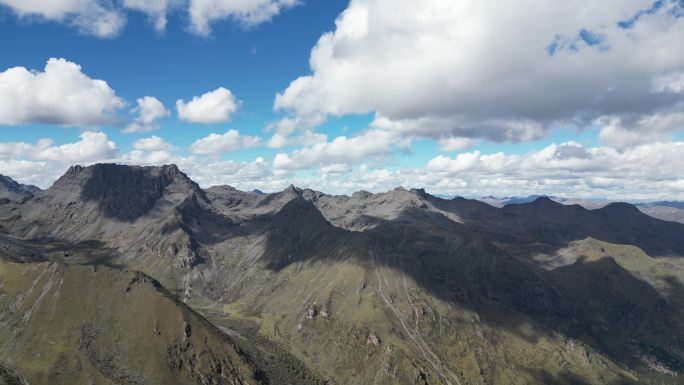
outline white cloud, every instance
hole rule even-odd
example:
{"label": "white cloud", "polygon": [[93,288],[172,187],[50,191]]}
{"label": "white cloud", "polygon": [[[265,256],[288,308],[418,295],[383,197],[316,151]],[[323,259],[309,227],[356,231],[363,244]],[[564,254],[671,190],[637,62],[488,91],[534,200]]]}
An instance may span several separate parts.
{"label": "white cloud", "polygon": [[116,161],[123,163],[137,165],[161,165],[175,162],[176,160],[171,153],[165,150],[148,151],[134,150],[125,154],[119,159]]}
{"label": "white cloud", "polygon": [[24,156],[28,154],[37,154],[50,147],[54,142],[50,139],[45,138],[40,140],[35,144],[20,142],[8,142],[0,143],[0,159],[7,159]]}
{"label": "white cloud", "polygon": [[21,183],[35,185],[44,188],[50,185],[55,180],[66,170],[56,169],[53,165],[48,162],[41,162],[19,159],[10,159],[8,160],[0,160],[0,174],[9,176]]}
{"label": "white cloud", "polygon": [[165,30],[167,22],[167,14],[174,1],[172,0],[123,0],[123,6],[126,8],[136,10],[147,14],[153,24],[156,31],[161,32]]}
{"label": "white cloud", "polygon": [[133,143],[134,150],[147,151],[169,151],[173,149],[173,146],[167,142],[162,138],[158,136],[151,136],[151,137],[139,139]]}
{"label": "white cloud", "polygon": [[78,142],[44,148],[32,157],[40,160],[57,161],[64,163],[73,163],[97,161],[117,158],[118,154],[116,144],[108,139],[107,135],[101,132],[96,132],[86,131],[81,134]]}
{"label": "white cloud", "polygon": [[602,144],[608,145],[617,148],[624,148],[642,143],[649,142],[661,141],[669,139],[671,133],[674,128],[684,127],[684,104],[682,108],[678,110],[656,112],[650,115],[632,116],[628,115],[622,116],[615,115],[607,116],[597,120],[597,124],[601,129],[599,137]]}
{"label": "white cloud", "polygon": [[[588,191],[590,187],[650,191],[653,187],[646,187],[650,182],[654,185],[676,179],[678,165],[684,160],[684,142],[655,143],[636,146],[620,151],[610,147],[599,147],[587,148],[575,142],[552,144],[540,150],[523,155],[507,155],[501,152],[492,154],[483,154],[479,151],[467,152],[452,158],[439,155],[427,163],[426,170],[441,176],[446,179],[457,178],[466,181],[481,192],[486,192],[486,188],[499,189],[495,185],[495,180],[506,186],[518,185],[518,189],[525,183],[530,183],[528,190],[533,190],[543,184],[553,185],[556,193],[572,193],[574,184],[580,185]],[[590,186],[596,181],[602,181],[599,186]]]}
{"label": "white cloud", "polygon": [[152,131],[158,128],[158,126],[155,121],[159,119],[170,115],[170,113],[158,99],[150,96],[144,96],[146,97],[136,99],[138,106],[132,111],[138,113],[138,116],[131,125],[124,129],[125,133],[145,132]]}
{"label": "white cloud", "polygon": [[240,162],[217,160],[213,157],[178,156],[173,153],[178,149],[171,146],[162,138],[154,136],[136,141],[132,151],[125,153],[119,152],[115,143],[108,139],[105,133],[88,131],[81,134],[80,139],[74,142],[55,146],[50,138],[41,139],[35,143],[15,142],[0,142],[0,174],[10,176],[22,183],[33,184],[46,189],[73,164],[85,165],[102,162],[112,162],[124,164],[147,165],[177,164],[197,182],[206,187],[218,184],[233,184],[245,189],[264,188],[273,189],[286,181],[280,179],[276,182],[266,162],[260,157],[253,162]]}
{"label": "white cloud", "polygon": [[247,28],[267,22],[284,10],[299,4],[299,0],[121,0],[117,1],[105,0],[0,0],[0,6],[8,7],[19,17],[51,21],[68,25],[77,29],[83,34],[103,38],[109,38],[117,36],[125,28],[127,11],[138,11],[146,14],[157,32],[162,32],[166,29],[169,14],[178,9],[189,12],[190,32],[207,37],[211,32],[211,24],[220,20],[227,19]]}
{"label": "white cloud", "polygon": [[275,156],[273,163],[274,169],[287,170],[295,170],[306,169],[317,166],[352,164],[360,162],[369,158],[382,156],[388,153],[397,139],[396,135],[388,131],[376,130],[370,130],[353,137],[339,136],[329,142],[318,143],[295,151],[290,154],[280,153]]}
{"label": "white cloud", "polygon": [[324,174],[342,174],[350,172],[352,170],[352,166],[347,164],[331,164],[333,165],[324,166],[320,168],[320,172]]}
{"label": "white cloud", "polygon": [[394,169],[376,168],[364,164],[350,171],[341,169],[345,174],[323,173],[334,170],[337,166],[332,166],[327,171],[325,166],[320,170],[323,174],[308,175],[286,174],[285,180],[303,188],[307,186],[329,193],[349,193],[361,189],[372,191],[387,191],[399,186],[410,188],[424,188],[429,192],[434,193],[475,196],[495,195],[499,196],[544,194],[579,198],[604,197],[611,199],[684,199],[684,179],[677,176],[677,167],[684,159],[684,142],[654,143],[637,146],[621,151],[606,147],[586,147],[574,142],[550,145],[540,150],[521,155],[500,153],[484,154],[479,151],[465,152],[454,157],[436,156],[424,167]]}
{"label": "white cloud", "polygon": [[[355,166],[340,154],[347,150],[352,159],[365,159],[374,155],[382,156],[386,149],[381,145],[377,151],[370,148],[348,151],[363,142],[383,140],[377,132],[332,141],[303,153],[295,151],[285,157],[298,167],[279,169],[260,157],[251,163],[220,160],[216,157],[180,156],[161,138],[152,137],[135,143],[133,151],[121,154],[115,145],[103,132],[84,132],[78,141],[54,146],[51,139],[42,139],[34,143],[0,143],[0,173],[10,176],[21,182],[47,187],[74,163],[116,162],[130,164],[157,165],[175,163],[202,186],[229,184],[244,190],[278,191],[292,183],[301,187],[310,187],[329,193],[350,193],[357,190],[386,191],[398,186],[426,188],[431,193],[455,194],[468,196],[545,194],[572,197],[605,197],[613,199],[684,199],[684,179],[678,169],[684,162],[684,142],[659,142],[634,146],[621,150],[603,146],[587,147],[575,142],[553,144],[527,154],[485,153],[481,151],[469,151],[450,157],[437,155],[423,167],[389,169],[366,163]],[[316,172],[297,172],[292,170],[308,163]],[[328,158],[324,150],[330,150]]]}
{"label": "white cloud", "polygon": [[439,139],[438,142],[440,151],[450,152],[467,149],[475,145],[477,141],[469,138],[457,137],[445,137]]}
{"label": "white cloud", "polygon": [[195,141],[190,147],[190,152],[197,154],[216,154],[234,151],[245,148],[256,147],[260,142],[260,138],[255,136],[243,136],[236,130],[232,129],[222,134],[213,133],[206,137]]}
{"label": "white cloud", "polygon": [[286,180],[275,178],[264,159],[259,156],[254,162],[241,162],[217,160],[213,157],[178,156],[174,153],[177,149],[169,145],[164,139],[155,136],[139,140],[134,143],[134,150],[120,154],[115,143],[102,132],[88,132],[82,133],[78,141],[54,146],[52,139],[42,139],[34,143],[17,142],[19,143],[0,142],[0,174],[10,176],[22,183],[33,184],[46,189],[73,164],[85,165],[102,162],[113,162],[125,164],[148,165],[177,164],[197,182],[206,187],[218,184],[231,184],[247,190],[258,188],[273,190],[284,184]]}
{"label": "white cloud", "polygon": [[230,160],[218,160],[200,159],[189,157],[182,160],[178,163],[179,167],[187,173],[191,178],[204,187],[219,185],[231,185],[242,189],[248,191],[258,188],[262,188],[268,191],[273,191],[279,188],[285,181],[275,178],[272,172],[261,156],[252,162],[237,162]]}
{"label": "white cloud", "polygon": [[112,4],[101,1],[89,0],[51,0],[47,1],[33,0],[0,0],[0,4],[8,7],[21,18],[38,17],[46,20],[69,24],[77,28],[81,33],[101,37],[112,37],[118,34],[124,26],[126,21],[125,16],[119,9],[114,8]]}
{"label": "white cloud", "polygon": [[684,93],[684,72],[676,72],[659,77],[654,80],[653,89],[656,92]]}
{"label": "white cloud", "polygon": [[221,123],[230,121],[233,115],[241,105],[241,101],[237,100],[230,90],[221,87],[213,91],[208,92],[200,96],[196,96],[188,103],[181,99],[176,102],[176,106],[179,118],[183,120],[195,123]]}
{"label": "white cloud", "polygon": [[[680,74],[684,72],[684,50],[672,50],[684,41],[684,18],[672,16],[684,10],[680,2],[670,0],[660,9],[655,8],[632,21],[632,16],[652,7],[653,1],[599,0],[571,0],[562,2],[527,0],[503,3],[495,0],[423,0],[400,2],[389,0],[352,0],[337,20],[335,32],[323,34],[311,52],[310,65],[312,73],[294,80],[275,100],[275,108],[285,110],[297,117],[375,113],[376,124],[410,135],[425,136],[437,139],[447,136],[490,139],[496,141],[524,141],[541,137],[553,128],[570,125],[587,127],[616,115],[623,121],[647,121],[683,110],[684,102]],[[683,127],[676,119],[661,120],[660,133],[669,133]],[[658,140],[661,136],[641,135],[645,140]],[[652,131],[649,125],[629,130]]]}
{"label": "white cloud", "polygon": [[23,67],[12,67],[0,73],[0,125],[15,125],[33,123],[55,124],[69,126],[89,127],[104,124],[110,124],[116,121],[115,113],[125,105],[123,100],[118,97],[113,89],[103,80],[92,79],[83,73],[80,66],[64,59],[48,59],[44,72],[30,71]]}
{"label": "white cloud", "polygon": [[267,142],[267,146],[271,148],[280,148],[288,146],[308,146],[327,141],[327,136],[323,134],[317,133],[312,130],[318,125],[324,122],[323,116],[314,116],[310,117],[285,117],[267,126],[265,132],[275,132]]}
{"label": "white cloud", "polygon": [[308,130],[294,136],[289,136],[276,133],[265,144],[270,148],[282,148],[288,146],[312,146],[316,144],[327,142],[327,135]]}
{"label": "white cloud", "polygon": [[253,26],[269,21],[283,10],[298,4],[300,0],[190,0],[189,9],[191,31],[202,36],[208,36],[211,32],[211,24],[217,20],[226,19],[232,19],[247,27]]}

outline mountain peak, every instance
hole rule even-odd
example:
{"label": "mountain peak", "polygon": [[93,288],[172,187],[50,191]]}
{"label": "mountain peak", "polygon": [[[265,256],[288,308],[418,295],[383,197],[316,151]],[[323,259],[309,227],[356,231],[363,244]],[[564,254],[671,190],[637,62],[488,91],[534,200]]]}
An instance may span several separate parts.
{"label": "mountain peak", "polygon": [[613,212],[636,213],[641,213],[637,207],[631,204],[624,202],[614,202],[607,205],[599,210],[603,210]]}
{"label": "mountain peak", "polygon": [[10,201],[23,201],[24,199],[28,199],[32,197],[36,194],[41,191],[38,187],[31,185],[27,185],[21,184],[9,177],[0,174],[0,199],[6,199]]}
{"label": "mountain peak", "polygon": [[296,187],[292,184],[291,183],[288,187],[281,192],[283,194],[294,195],[298,197],[301,195],[302,190]]}
{"label": "mountain peak", "polygon": [[422,195],[426,194],[426,190],[423,188],[413,188],[409,190],[417,194],[422,194]]}
{"label": "mountain peak", "polygon": [[59,200],[82,200],[98,203],[104,215],[117,218],[121,220],[133,220],[145,214],[165,193],[168,187],[173,195],[180,195],[184,197],[193,192],[203,194],[199,186],[183,173],[179,169],[176,165],[153,166],[136,166],[107,163],[102,163],[85,167],[78,165],[72,167],[48,190],[48,194]]}
{"label": "mountain peak", "polygon": [[550,197],[546,196],[540,196],[535,198],[532,202],[534,204],[555,204],[558,202],[553,201]]}

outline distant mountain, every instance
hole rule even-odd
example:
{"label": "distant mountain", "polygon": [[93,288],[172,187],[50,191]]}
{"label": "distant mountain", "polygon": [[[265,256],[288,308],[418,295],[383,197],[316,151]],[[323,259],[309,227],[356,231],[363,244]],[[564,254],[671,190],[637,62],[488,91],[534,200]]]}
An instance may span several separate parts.
{"label": "distant mountain", "polygon": [[637,205],[640,210],[645,213],[656,218],[669,221],[684,223],[684,202],[680,201],[660,201],[656,202],[650,202]]}
{"label": "distant mountain", "polygon": [[15,181],[9,177],[0,175],[0,200],[19,201],[32,197],[41,191],[38,187],[30,185],[24,185],[19,183]]}
{"label": "distant mountain", "polygon": [[[533,197],[498,206],[465,198],[442,199],[419,189],[398,188],[384,193],[357,192],[351,195],[332,195],[291,186],[281,192],[258,194],[220,185],[203,190],[175,166],[137,167],[110,164],[72,168],[50,188],[28,200],[0,205],[0,224],[7,234],[0,236],[0,250],[11,256],[0,267],[0,322],[21,322],[25,313],[17,313],[14,298],[34,298],[39,293],[47,293],[36,309],[65,309],[34,318],[41,322],[16,341],[23,354],[0,353],[0,366],[13,376],[28,376],[34,355],[42,357],[40,384],[59,368],[70,376],[85,376],[74,370],[78,359],[123,383],[166,376],[169,362],[177,363],[207,383],[222,383],[204,370],[227,356],[221,372],[230,365],[243,369],[232,383],[328,384],[678,384],[684,369],[684,224],[658,220],[625,203],[606,203],[592,210],[554,197]],[[204,339],[193,341],[198,350],[167,353],[165,361],[153,353],[173,341],[185,318],[175,315],[159,340],[148,341],[150,327],[170,313],[206,323]],[[136,277],[145,277],[150,298],[175,299],[177,306],[158,312],[159,300],[125,294]],[[86,327],[86,342],[80,343],[78,319],[88,320],[95,330],[117,330],[94,333]],[[103,336],[94,351],[87,342],[92,334]],[[59,291],[61,287],[81,287],[81,291]],[[149,369],[134,363],[152,359]],[[58,337],[61,330],[73,330],[68,337]],[[57,326],[48,332],[43,329],[49,323]],[[74,276],[60,285],[62,275]],[[141,312],[139,323],[131,316]]]}
{"label": "distant mountain", "polygon": [[502,207],[511,204],[519,204],[530,203],[539,198],[548,198],[556,202],[568,205],[578,204],[588,209],[594,209],[603,207],[611,203],[612,201],[601,199],[566,198],[542,195],[532,195],[524,197],[510,197],[500,198],[489,196],[479,198],[479,200],[496,207]]}
{"label": "distant mountain", "polygon": [[[595,209],[604,207],[614,202],[604,199],[563,198],[550,196],[531,195],[526,197],[510,197],[500,198],[489,196],[479,198],[479,200],[496,207],[502,207],[512,204],[520,204],[529,203],[541,197],[546,197],[556,202],[566,205],[572,205],[577,204],[589,209]],[[663,220],[684,223],[684,202],[678,201],[656,201],[654,202],[635,203],[635,206],[644,213],[655,218]]]}

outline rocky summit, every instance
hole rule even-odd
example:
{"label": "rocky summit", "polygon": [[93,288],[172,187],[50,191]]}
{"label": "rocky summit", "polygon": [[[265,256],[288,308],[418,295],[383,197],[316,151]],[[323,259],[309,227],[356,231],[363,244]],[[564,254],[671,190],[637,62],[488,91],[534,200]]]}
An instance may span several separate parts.
{"label": "rocky summit", "polygon": [[47,190],[21,185],[6,177],[0,179],[0,384],[538,384],[684,384],[684,224],[645,215],[649,209],[674,205],[636,206],[615,202],[592,209],[543,197],[503,205],[462,198],[443,199],[422,191],[401,188],[378,194],[362,191],[346,196],[293,187],[274,193],[244,192],[226,185],[203,189],[175,166],[148,167],[101,164],[72,167]]}

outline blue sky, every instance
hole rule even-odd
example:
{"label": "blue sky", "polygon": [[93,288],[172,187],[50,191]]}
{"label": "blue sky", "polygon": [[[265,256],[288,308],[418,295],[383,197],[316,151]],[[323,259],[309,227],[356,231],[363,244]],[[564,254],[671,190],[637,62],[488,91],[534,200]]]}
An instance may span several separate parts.
{"label": "blue sky", "polygon": [[[0,106],[0,173],[47,188],[70,164],[106,161],[150,165],[175,162],[202,185],[229,184],[245,189],[277,190],[291,184],[344,194],[361,189],[380,191],[398,186],[423,187],[434,193],[474,196],[540,194],[635,199],[684,197],[684,179],[673,165],[684,160],[684,53],[675,48],[682,42],[683,6],[679,1],[570,2],[562,11],[551,2],[510,8],[492,0],[423,0],[400,5],[386,0],[325,1],[265,0],[246,2],[235,0],[98,0],[93,2],[0,0]],[[181,98],[188,114],[182,114],[176,103]]]}
{"label": "blue sky", "polygon": [[[293,8],[279,15],[271,22],[245,29],[232,22],[219,23],[210,37],[204,38],[188,33],[181,14],[172,15],[165,33],[156,33],[143,14],[131,13],[126,27],[118,37],[106,39],[85,35],[62,24],[19,19],[13,16],[8,8],[2,9],[0,36],[11,37],[0,40],[0,48],[5,54],[0,56],[0,69],[21,66],[32,69],[42,69],[48,57],[64,58],[79,64],[87,75],[93,78],[106,80],[119,96],[133,104],[136,98],[152,94],[170,108],[179,97],[187,99],[222,86],[232,90],[243,103],[243,107],[228,124],[204,125],[180,123],[173,117],[161,121],[166,139],[174,145],[186,147],[196,139],[230,126],[246,133],[260,134],[266,125],[278,116],[272,112],[275,93],[286,87],[291,80],[308,71],[309,52],[322,33],[334,29],[334,19],[346,7],[346,1],[318,1]],[[25,125],[20,128],[8,127],[0,130],[0,139],[4,141],[34,140],[44,137],[54,138],[56,143],[66,143],[78,139],[79,129],[56,127],[48,125]],[[124,135],[114,127],[103,127],[108,135],[123,146],[144,135]],[[247,155],[241,154],[230,154],[238,159]]]}

